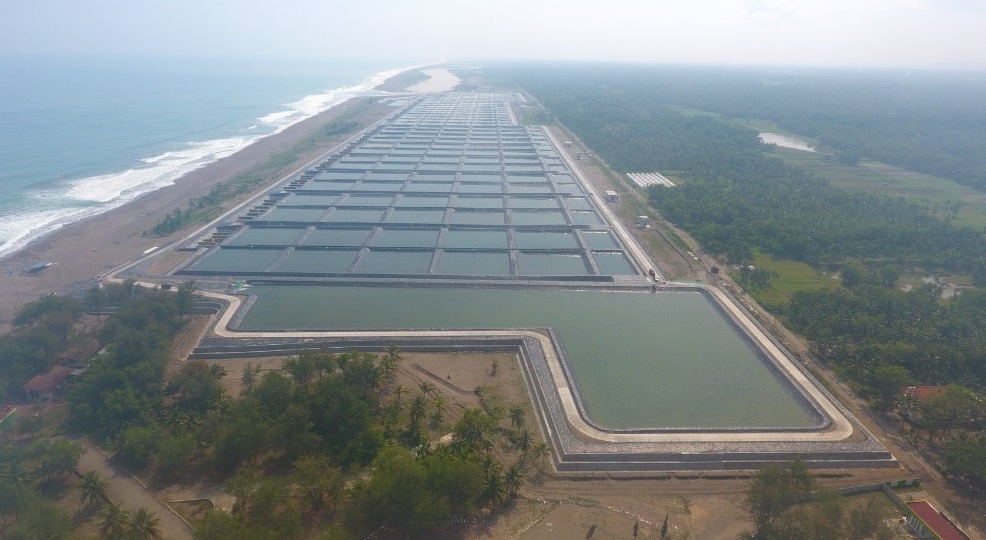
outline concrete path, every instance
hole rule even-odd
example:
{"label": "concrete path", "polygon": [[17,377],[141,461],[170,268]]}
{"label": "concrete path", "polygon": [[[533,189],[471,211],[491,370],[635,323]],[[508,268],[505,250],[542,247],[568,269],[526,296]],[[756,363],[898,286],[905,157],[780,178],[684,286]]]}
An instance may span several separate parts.
{"label": "concrete path", "polygon": [[78,439],[85,449],[77,468],[82,475],[93,470],[109,483],[105,494],[112,502],[121,504],[133,512],[144,507],[160,520],[159,525],[162,537],[171,540],[192,540],[193,530],[176,514],[154,496],[144,485],[87,440]]}

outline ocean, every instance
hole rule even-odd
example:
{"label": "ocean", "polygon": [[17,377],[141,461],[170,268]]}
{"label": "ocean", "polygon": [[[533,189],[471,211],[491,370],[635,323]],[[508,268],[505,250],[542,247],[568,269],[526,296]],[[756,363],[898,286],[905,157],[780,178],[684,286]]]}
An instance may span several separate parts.
{"label": "ocean", "polygon": [[31,241],[66,224],[115,208],[141,195],[170,184],[188,172],[240,150],[260,138],[275,133],[357,95],[369,93],[380,82],[414,62],[376,60],[276,59],[83,57],[0,58],[0,258],[13,253]]}

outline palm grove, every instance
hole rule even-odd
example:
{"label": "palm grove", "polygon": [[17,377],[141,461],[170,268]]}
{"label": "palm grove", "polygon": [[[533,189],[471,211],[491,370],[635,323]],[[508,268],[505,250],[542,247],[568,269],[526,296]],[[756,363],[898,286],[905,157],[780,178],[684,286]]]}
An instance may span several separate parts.
{"label": "palm grove", "polygon": [[[842,287],[797,292],[788,302],[763,303],[789,326],[810,339],[816,356],[836,369],[881,411],[897,411],[914,435],[922,435],[946,472],[986,488],[986,407],[983,400],[986,371],[986,230],[955,225],[955,211],[944,213],[903,199],[837,189],[824,179],[771,155],[772,148],[759,142],[757,131],[717,117],[772,120],[795,132],[813,135],[843,154],[873,158],[943,176],[986,190],[986,105],[979,97],[986,88],[980,79],[908,79],[885,75],[706,69],[641,66],[534,65],[493,70],[503,83],[521,85],[619,172],[671,170],[686,180],[678,187],[651,186],[648,201],[670,221],[690,233],[708,251],[746,269],[757,252],[810,264],[816,269],[841,274]],[[966,276],[977,288],[944,300],[938,285],[928,284],[905,291],[897,285],[903,270],[918,274],[944,271]],[[927,402],[905,402],[900,389],[911,384],[950,385],[948,391]],[[737,275],[748,291],[771,287],[771,274],[760,271]]]}
{"label": "palm grove", "polygon": [[[384,526],[414,535],[454,520],[472,520],[497,509],[512,499],[528,475],[542,472],[548,458],[548,446],[535,440],[524,406],[507,404],[492,387],[477,387],[481,407],[450,415],[450,403],[428,383],[405,389],[395,382],[395,373],[403,355],[395,346],[379,356],[364,353],[308,354],[286,360],[282,369],[265,371],[250,365],[244,372],[242,395],[231,399],[219,383],[226,373],[217,366],[191,360],[166,377],[172,341],[189,316],[195,287],[187,284],[177,294],[145,289],[130,282],[90,293],[88,305],[117,310],[100,331],[107,350],[95,358],[69,394],[67,429],[85,434],[114,452],[116,460],[162,484],[202,478],[225,483],[238,502],[232,512],[209,511],[196,524],[196,538],[298,538],[319,530],[337,538],[360,537]],[[66,477],[75,467],[82,450],[75,445],[54,470],[40,447],[25,451],[4,447],[9,473],[0,478],[0,510],[27,530],[36,531],[39,522],[68,523],[70,519],[44,501],[41,481],[55,474]],[[31,333],[48,334],[53,320],[67,318],[67,329],[81,315],[82,306],[72,298],[46,297],[22,309],[17,330],[2,339],[2,347],[20,354],[4,358],[3,371],[21,382],[47,366],[32,353],[39,339]],[[128,538],[147,515],[106,502],[101,478],[84,478],[87,503],[107,538]],[[68,329],[63,341],[53,338],[43,357],[52,358],[73,340]],[[31,485],[8,497],[15,479],[30,474]],[[30,508],[44,508],[47,516],[19,517]],[[70,528],[65,526],[50,538],[66,538]],[[451,430],[451,440],[440,444],[436,439]]]}

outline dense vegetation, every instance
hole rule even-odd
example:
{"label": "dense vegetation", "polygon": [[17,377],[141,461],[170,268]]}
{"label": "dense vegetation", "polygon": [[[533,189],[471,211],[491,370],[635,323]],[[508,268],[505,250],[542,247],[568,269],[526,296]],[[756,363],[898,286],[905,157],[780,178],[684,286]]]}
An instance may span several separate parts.
{"label": "dense vegetation", "polygon": [[[950,90],[925,81],[893,81],[895,96],[911,96],[877,104],[880,86],[892,83],[877,76],[850,78],[830,74],[769,74],[732,70],[694,70],[650,67],[571,65],[501,68],[493,74],[532,93],[562,122],[618,171],[672,171],[686,180],[676,188],[653,187],[648,191],[652,205],[702,243],[706,250],[743,266],[736,277],[748,289],[770,289],[773,277],[769,271],[749,267],[757,253],[808,263],[815,268],[839,272],[843,284],[800,291],[788,300],[766,305],[811,340],[817,356],[834,367],[882,412],[898,410],[941,458],[940,464],[949,472],[986,486],[985,451],[975,445],[985,440],[982,390],[986,385],[986,346],[981,329],[986,326],[986,293],[972,289],[953,299],[942,299],[939,287],[930,285],[905,292],[896,288],[902,271],[947,271],[970,275],[972,283],[986,286],[986,231],[954,227],[955,208],[938,217],[921,207],[901,199],[837,190],[825,180],[772,156],[770,147],[760,143],[755,130],[688,110],[696,108],[743,118],[769,118],[804,134],[815,135],[844,150],[885,158],[834,138],[864,137],[882,152],[903,152],[925,163],[938,151],[951,168],[931,171],[985,187],[978,172],[986,153],[973,151],[984,146],[983,102],[971,103],[967,91],[980,83],[968,81]],[[900,401],[902,387],[912,384],[956,385],[942,397],[910,406]],[[935,145],[913,150],[915,126],[941,136]],[[865,113],[858,110],[866,103],[872,105]]]}
{"label": "dense vegetation", "polygon": [[875,368],[891,364],[906,368],[912,380],[927,384],[959,383],[973,387],[986,386],[986,337],[981,330],[986,327],[986,290],[970,290],[949,301],[941,301],[939,287],[929,284],[907,292],[882,286],[865,284],[852,287],[843,287],[829,291],[801,292],[795,294],[787,311],[787,320],[793,328],[811,339],[819,357],[839,366],[852,378],[863,380],[872,377]]}
{"label": "dense vegetation", "polygon": [[[824,180],[769,155],[754,130],[732,125],[708,116],[685,115],[677,110],[686,92],[672,91],[667,86],[684,85],[702,94],[719,96],[727,101],[733,98],[732,86],[704,86],[709,76],[699,74],[681,83],[660,70],[567,67],[532,71],[517,69],[508,74],[537,97],[566,125],[618,170],[625,172],[654,170],[677,171],[689,180],[677,188],[651,187],[651,202],[671,221],[692,232],[711,253],[726,254],[736,262],[749,262],[753,249],[817,265],[841,264],[847,257],[880,262],[889,260],[973,275],[986,284],[986,232],[953,227],[948,220],[934,218],[926,209],[902,200],[861,193],[848,193],[832,187]],[[716,84],[729,84],[732,79],[726,77]]]}
{"label": "dense vegetation", "polygon": [[325,135],[329,137],[334,137],[347,134],[353,132],[359,127],[359,123],[354,120],[337,120],[328,124],[325,128]]}
{"label": "dense vegetation", "polygon": [[[71,334],[84,305],[99,311],[114,310],[99,332],[106,349],[91,360],[87,371],[74,384],[68,398],[68,420],[62,428],[87,435],[114,452],[119,462],[159,483],[206,479],[225,483],[238,500],[232,512],[209,511],[197,523],[196,538],[286,539],[325,533],[334,538],[362,537],[385,527],[414,537],[451,523],[483,517],[514,497],[531,468],[542,471],[549,447],[537,442],[525,422],[526,408],[506,403],[491,386],[476,388],[482,408],[466,409],[457,420],[448,420],[451,403],[428,382],[410,391],[396,384],[396,371],[403,356],[395,346],[382,356],[360,353],[304,355],[287,360],[282,368],[264,372],[250,364],[244,371],[241,396],[231,398],[220,383],[226,372],[218,366],[190,360],[168,374],[173,338],[183,328],[195,300],[195,283],[182,284],[176,292],[145,289],[130,282],[89,291],[84,304],[66,297],[48,296],[20,310],[10,346],[43,343]],[[57,498],[76,485],[69,481],[83,449],[77,444],[61,439],[42,438],[28,449],[0,445],[0,526],[5,538],[67,538],[75,527],[69,516],[37,493],[47,490]],[[83,521],[92,519],[109,538],[146,538],[132,529],[157,526],[146,511],[132,512],[105,499],[106,482],[97,476],[83,475],[78,485],[84,504]],[[5,364],[12,374],[31,367],[32,354]],[[18,432],[35,432],[42,426],[21,422]],[[450,441],[436,442],[441,435],[451,432]],[[51,338],[28,340],[33,333]]]}
{"label": "dense vegetation", "polygon": [[194,291],[194,284],[183,284],[180,294],[143,288],[128,281],[125,285],[110,285],[101,293],[90,293],[90,301],[104,303],[119,299],[118,310],[104,325],[101,332],[102,341],[107,345],[105,354],[101,354],[91,361],[87,370],[76,382],[69,397],[70,405],[70,425],[73,429],[94,435],[99,441],[112,441],[127,427],[147,423],[161,413],[165,402],[162,381],[170,356],[172,339],[185,323],[185,318],[191,310],[191,296]]}
{"label": "dense vegetation", "polygon": [[[207,478],[226,483],[238,502],[232,513],[208,512],[198,526],[197,538],[299,538],[324,529],[336,537],[362,536],[386,526],[414,536],[452,520],[470,519],[496,509],[516,494],[529,467],[542,468],[548,447],[534,441],[521,406],[509,406],[487,387],[477,389],[483,408],[466,410],[457,422],[446,419],[450,404],[427,382],[409,393],[393,380],[402,355],[395,347],[382,357],[361,353],[303,355],[285,362],[283,369],[263,372],[249,365],[243,379],[243,393],[235,399],[225,394],[220,382],[226,373],[218,366],[192,361],[166,375],[174,336],[183,326],[194,301],[195,283],[185,283],[175,292],[143,289],[130,282],[91,291],[86,300],[90,308],[117,308],[99,332],[107,350],[95,357],[69,393],[67,429],[88,435],[115,452],[116,459],[160,482]],[[60,297],[49,297],[27,306],[17,316],[23,334],[31,327],[46,335],[59,313],[81,311],[80,303]],[[138,516],[114,504],[100,510],[121,523],[132,523]],[[6,503],[7,484],[0,482],[0,513],[24,508],[24,502]],[[448,443],[431,443],[449,430],[454,434]],[[26,519],[17,519],[18,527],[36,527]]]}
{"label": "dense vegetation", "polygon": [[802,462],[794,462],[787,468],[772,464],[757,473],[753,479],[745,503],[755,530],[743,534],[741,538],[752,540],[802,540],[843,538],[860,539],[895,539],[895,533],[883,521],[894,514],[881,506],[876,498],[861,504],[853,504],[839,494],[817,489],[815,482]]}
{"label": "dense vegetation", "polygon": [[[507,413],[494,399],[484,400],[484,409],[470,409],[452,427],[452,442],[434,444],[428,440],[443,423],[446,404],[430,385],[422,383],[419,394],[408,396],[391,381],[401,354],[395,348],[382,358],[363,353],[302,355],[286,362],[282,370],[269,372],[260,377],[250,369],[244,377],[245,391],[234,401],[213,390],[197,398],[180,389],[187,387],[181,382],[189,370],[208,371],[198,363],[189,363],[172,383],[179,397],[170,415],[184,417],[180,429],[161,421],[123,431],[120,444],[120,457],[137,466],[151,466],[158,476],[172,477],[212,470],[225,477],[238,502],[232,514],[209,512],[199,524],[196,538],[303,538],[312,529],[329,529],[336,537],[361,536],[387,526],[413,536],[456,519],[468,519],[497,508],[517,492],[526,467],[543,458],[546,447],[534,444],[520,414],[512,413],[512,430],[498,426]],[[520,449],[521,458],[506,468],[493,451],[506,445]],[[213,382],[222,374],[211,373]]]}
{"label": "dense vegetation", "polygon": [[[69,538],[79,523],[92,520],[107,538],[160,538],[156,518],[144,508],[133,512],[117,504],[106,504],[106,482],[94,473],[78,474],[77,467],[84,448],[70,439],[52,437],[51,426],[44,426],[43,417],[26,416],[17,419],[14,434],[37,434],[42,428],[47,430],[30,445],[0,443],[0,535],[10,539]],[[107,353],[97,355],[87,373],[81,377],[73,398],[87,394],[88,401],[78,400],[68,414],[80,422],[78,428],[111,434],[116,426],[136,421],[161,403],[154,398],[170,353],[171,339],[190,309],[194,285],[184,284],[177,294],[139,288],[132,282],[91,290],[86,300],[87,307],[102,309],[119,307],[118,316],[110,319],[99,332],[102,342],[110,344]],[[32,374],[47,370],[66,348],[91,339],[92,326],[81,328],[79,324],[85,304],[71,297],[50,295],[28,304],[19,310],[14,320],[15,329],[0,340],[2,367],[8,395],[20,401],[22,383]],[[80,494],[82,506],[74,517],[51,500],[65,497],[73,489]]]}
{"label": "dense vegetation", "polygon": [[71,346],[77,339],[72,327],[82,314],[83,308],[82,304],[73,298],[51,295],[27,304],[20,309],[13,320],[13,329],[8,333],[0,337],[0,402],[7,402],[10,398],[22,395],[21,387],[33,376],[49,369],[59,354]]}
{"label": "dense vegetation", "polygon": [[63,488],[70,482],[71,476],[82,453],[82,448],[76,443],[64,440],[45,439],[26,446],[17,446],[0,442],[0,537],[13,540],[43,538],[59,539],[68,538],[72,528],[72,517],[41,494]]}
{"label": "dense vegetation", "polygon": [[[543,100],[569,126],[582,133],[571,120],[573,114],[557,107],[557,97],[583,96],[588,105],[604,92],[609,95],[618,115],[629,118],[639,112],[650,114],[667,105],[712,112],[739,119],[765,119],[795,133],[814,138],[848,156],[868,157],[905,168],[946,177],[986,191],[986,100],[986,80],[982,76],[939,73],[927,73],[743,69],[654,66],[569,64],[565,65],[533,65],[492,70],[492,75],[519,82]],[[626,165],[587,137],[586,142],[605,155],[618,170]],[[651,105],[650,111],[643,111],[635,105],[641,97]],[[639,155],[634,146],[622,154],[628,157]],[[628,108],[619,107],[624,98]],[[580,111],[595,116],[594,111]]]}

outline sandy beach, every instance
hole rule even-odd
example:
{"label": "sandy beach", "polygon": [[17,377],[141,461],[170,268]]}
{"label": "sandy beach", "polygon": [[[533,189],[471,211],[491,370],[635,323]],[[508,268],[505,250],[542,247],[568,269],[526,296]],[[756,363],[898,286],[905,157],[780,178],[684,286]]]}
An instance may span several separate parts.
{"label": "sandy beach", "polygon": [[[362,128],[394,111],[393,106],[377,104],[373,98],[357,97],[292,126],[282,132],[260,140],[237,153],[200,168],[178,179],[173,185],[154,191],[118,208],[63,227],[31,243],[23,249],[0,260],[0,331],[4,331],[18,308],[48,293],[69,293],[91,287],[96,277],[135,259],[150,250],[167,246],[180,240],[202,223],[163,237],[144,234],[175,209],[185,207],[189,200],[206,194],[217,184],[235,177],[264,163],[274,155],[290,150],[300,143],[315,136],[325,126],[340,117],[356,120]],[[251,193],[227,202],[223,208],[230,208],[264,189],[279,178],[335,146],[349,135],[344,135],[322,141],[303,152],[290,164],[271,174],[265,185]],[[459,78],[443,67],[421,70],[426,77],[405,90],[420,93],[450,90],[459,83]],[[41,261],[53,263],[38,274],[26,274],[25,269]],[[403,76],[399,74],[376,88],[393,87],[393,81]]]}
{"label": "sandy beach", "polygon": [[[279,133],[260,140],[239,152],[198,169],[180,178],[172,185],[149,193],[121,207],[63,227],[31,243],[23,249],[0,260],[0,331],[5,330],[14,313],[23,305],[47,293],[67,293],[90,287],[97,276],[128,262],[156,247],[163,247],[181,239],[201,223],[162,238],[143,234],[176,208],[185,207],[190,199],[206,194],[217,184],[235,177],[264,163],[274,155],[290,150],[300,143],[313,137],[328,124],[339,117],[356,120],[362,128],[394,111],[392,106],[376,104],[372,98],[357,97],[294,125]],[[332,148],[347,137],[342,136],[322,141],[301,153],[295,161],[271,175],[266,185]],[[23,269],[42,261],[53,263],[39,274],[26,274]],[[252,195],[245,195],[224,205],[228,209]]]}
{"label": "sandy beach", "polygon": [[461,82],[461,79],[446,68],[423,69],[421,73],[429,77],[406,88],[407,91],[419,93],[440,92],[452,90]]}

